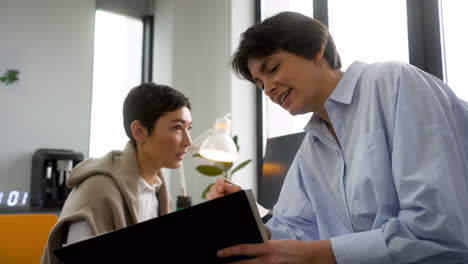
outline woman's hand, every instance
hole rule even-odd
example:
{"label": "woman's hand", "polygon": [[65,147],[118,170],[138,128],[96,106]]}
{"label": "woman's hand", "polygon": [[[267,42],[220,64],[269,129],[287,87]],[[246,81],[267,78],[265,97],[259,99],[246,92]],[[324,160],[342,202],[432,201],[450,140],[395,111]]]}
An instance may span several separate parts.
{"label": "woman's hand", "polygon": [[331,241],[329,240],[311,241],[285,240],[270,240],[260,244],[243,244],[231,247],[218,251],[218,257],[227,257],[239,255],[250,256],[255,258],[239,261],[231,264],[256,264],[283,263],[294,264],[305,263],[310,264],[314,263],[327,264],[325,263],[337,264],[332,250]]}
{"label": "woman's hand", "polygon": [[216,180],[215,184],[211,186],[210,190],[207,192],[206,197],[209,200],[216,198],[242,190],[242,188],[223,177],[218,177]]}

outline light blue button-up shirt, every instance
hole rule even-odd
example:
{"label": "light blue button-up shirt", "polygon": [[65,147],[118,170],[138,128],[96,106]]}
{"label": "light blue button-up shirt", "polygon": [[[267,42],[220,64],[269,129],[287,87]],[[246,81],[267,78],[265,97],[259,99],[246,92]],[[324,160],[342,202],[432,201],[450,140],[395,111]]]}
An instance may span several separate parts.
{"label": "light blue button-up shirt", "polygon": [[307,133],[286,177],[279,199],[273,210],[273,216],[268,223],[272,233],[272,239],[291,238],[302,240],[319,240],[330,239],[337,263],[381,264],[388,263],[468,263],[468,103],[460,100],[442,81],[408,64],[397,62],[378,63],[370,65],[356,61],[350,66],[324,105],[342,148],[337,143],[323,121],[314,114],[305,129]]}

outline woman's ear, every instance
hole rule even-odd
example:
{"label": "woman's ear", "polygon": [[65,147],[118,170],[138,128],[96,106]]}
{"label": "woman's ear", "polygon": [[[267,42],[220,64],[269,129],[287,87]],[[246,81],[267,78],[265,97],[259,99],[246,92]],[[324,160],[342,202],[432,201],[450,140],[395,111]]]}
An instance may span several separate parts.
{"label": "woman's ear", "polygon": [[136,120],[132,122],[130,126],[133,138],[134,138],[137,144],[144,144],[146,139],[148,135],[147,130],[141,123],[140,121]]}
{"label": "woman's ear", "polygon": [[322,63],[322,59],[324,54],[324,45],[322,44],[320,49],[317,53],[314,60],[317,65],[320,65]]}

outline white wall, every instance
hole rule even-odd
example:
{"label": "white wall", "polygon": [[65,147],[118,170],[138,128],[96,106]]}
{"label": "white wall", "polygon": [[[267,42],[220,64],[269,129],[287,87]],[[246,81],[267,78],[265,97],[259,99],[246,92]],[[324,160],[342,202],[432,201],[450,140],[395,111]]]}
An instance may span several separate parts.
{"label": "white wall", "polygon": [[[232,21],[240,20],[250,14],[250,10],[239,10],[240,17],[232,17],[232,3],[237,2],[241,3],[246,1],[214,0],[155,0],[154,62],[154,68],[153,79],[157,82],[168,84],[181,91],[191,99],[193,123],[192,138],[194,139],[201,135],[205,130],[214,125],[215,119],[227,113],[232,112],[234,134],[239,135],[241,151],[240,161],[255,157],[255,147],[255,133],[250,131],[256,127],[252,123],[253,117],[246,109],[251,106],[253,99],[249,99],[248,93],[241,97],[238,93],[243,93],[243,87],[232,95],[231,91],[233,83],[229,62],[232,52],[232,43],[231,38],[233,30]],[[194,205],[201,202],[201,194],[204,188],[215,179],[199,174],[195,169],[195,164],[190,156],[184,160],[184,167],[190,194]],[[239,171],[234,180],[239,179],[246,188],[255,188],[254,183],[251,179],[256,179],[255,163]],[[174,197],[181,194],[179,176],[179,171],[172,171],[167,175],[171,185],[171,192]]]}
{"label": "white wall", "polygon": [[66,148],[88,154],[91,86],[92,82],[92,65],[95,0],[42,0],[38,1],[16,0],[0,0],[0,66],[4,57],[10,57],[19,64],[20,76],[20,85],[13,89],[0,88],[0,191],[18,190],[29,191],[30,187],[31,163],[32,153],[39,148]]}

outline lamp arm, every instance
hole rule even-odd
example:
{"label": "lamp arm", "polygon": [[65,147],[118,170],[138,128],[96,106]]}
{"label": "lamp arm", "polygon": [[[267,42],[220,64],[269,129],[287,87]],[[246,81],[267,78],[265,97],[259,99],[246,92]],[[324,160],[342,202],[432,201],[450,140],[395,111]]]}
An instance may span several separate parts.
{"label": "lamp arm", "polygon": [[[195,151],[201,146],[205,139],[206,139],[210,136],[215,132],[215,128],[210,128],[205,131],[198,137],[196,139],[192,141],[192,144],[189,148],[187,154],[190,154]],[[183,161],[180,168],[179,167],[180,173],[180,177],[182,193],[183,196],[188,196],[186,181],[184,170]],[[217,119],[221,119],[230,118],[231,114],[232,113],[228,113]],[[225,171],[225,177],[227,177],[227,173]]]}
{"label": "lamp arm", "polygon": [[188,195],[188,193],[186,185],[186,180],[184,172],[183,161],[179,170],[180,170],[180,177],[181,187],[182,195],[185,197],[189,196]]}
{"label": "lamp arm", "polygon": [[[194,140],[192,141],[192,145],[190,146],[188,150],[188,154],[190,154],[198,149],[201,145],[204,140],[214,133],[214,130],[215,129],[211,128],[207,130],[201,135]],[[179,169],[180,180],[181,186],[182,195],[185,197],[189,196],[188,195],[186,180],[184,170],[184,165],[183,160],[181,166]]]}

